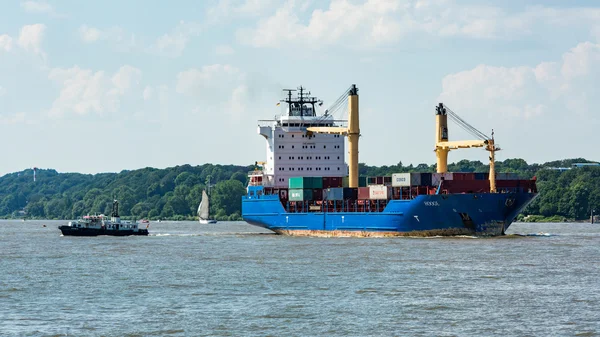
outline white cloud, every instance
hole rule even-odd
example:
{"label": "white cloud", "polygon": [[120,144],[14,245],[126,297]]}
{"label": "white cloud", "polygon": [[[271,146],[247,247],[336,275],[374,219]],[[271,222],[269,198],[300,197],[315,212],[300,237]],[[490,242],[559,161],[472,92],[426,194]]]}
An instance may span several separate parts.
{"label": "white cloud", "polygon": [[552,116],[553,121],[565,116],[593,118],[594,107],[599,105],[597,80],[600,76],[600,45],[585,41],[564,54],[561,61],[553,62],[543,62],[533,67],[526,66],[516,67],[500,67],[480,65],[473,69],[445,76],[442,82],[443,89],[438,100],[467,113],[473,118],[497,118],[509,124],[515,121],[524,121],[536,118]]}
{"label": "white cloud", "polygon": [[235,53],[234,49],[231,46],[227,45],[220,45],[216,47],[215,51],[217,55],[231,55]]}
{"label": "white cloud", "polygon": [[11,51],[12,47],[12,43],[13,39],[8,35],[4,34],[2,35],[0,35],[0,51],[4,50],[4,51],[8,52]]}
{"label": "white cloud", "polygon": [[119,94],[123,95],[130,89],[135,86],[139,85],[140,80],[142,72],[138,69],[128,65],[125,65],[120,68],[118,72],[114,74],[111,80],[112,84]]}
{"label": "white cloud", "polygon": [[220,0],[216,5],[208,9],[207,14],[207,20],[211,23],[220,23],[229,18],[258,16],[271,9],[278,3],[278,0]]}
{"label": "white cloud", "polygon": [[143,99],[146,101],[151,99],[153,95],[154,91],[154,89],[152,87],[148,86],[146,86],[143,92]]}
{"label": "white cloud", "polygon": [[180,23],[175,27],[171,33],[160,36],[155,42],[154,49],[160,53],[163,54],[175,57],[180,56],[187,45],[191,37],[198,36],[202,30],[200,23],[180,21]]}
{"label": "white cloud", "polygon": [[86,43],[94,43],[100,41],[106,41],[115,46],[118,50],[127,51],[137,47],[136,35],[132,33],[129,33],[119,26],[114,26],[106,29],[102,29],[85,25],[79,26],[78,33],[80,39]]}
{"label": "white cloud", "polygon": [[44,24],[35,24],[23,26],[20,32],[18,43],[20,47],[28,51],[31,51],[37,54],[44,56],[44,54],[41,48],[42,39],[43,39],[46,27]]}
{"label": "white cloud", "polygon": [[177,79],[176,92],[200,100],[204,103],[198,111],[223,111],[227,114],[233,117],[238,116],[248,104],[248,94],[247,75],[237,68],[230,65],[214,64],[215,65],[205,66],[200,69],[193,68],[179,73]]}
{"label": "white cloud", "polygon": [[55,12],[52,6],[45,1],[25,1],[21,2],[21,7],[27,12],[34,13],[38,13],[55,14]]}
{"label": "white cloud", "polygon": [[0,125],[11,125],[25,123],[26,119],[25,118],[25,113],[21,112],[9,115],[0,115]]}
{"label": "white cloud", "polygon": [[89,27],[86,25],[82,25],[79,29],[79,34],[81,38],[84,42],[93,42],[97,41],[105,36],[105,33],[98,29],[93,27]]}
{"label": "white cloud", "polygon": [[593,34],[599,34],[590,27],[600,20],[600,8],[590,8],[557,9],[539,6],[529,7],[519,12],[509,12],[499,7],[480,5],[463,5],[450,0],[414,1],[392,0],[368,0],[360,2],[345,0],[332,0],[327,8],[314,10],[308,18],[304,18],[297,2],[288,1],[276,10],[274,14],[259,21],[255,28],[238,29],[237,36],[239,42],[258,47],[268,47],[283,48],[291,42],[314,48],[318,48],[324,45],[345,44],[353,40],[352,47],[365,48],[397,42],[410,34],[425,34],[435,37],[455,38],[516,40],[525,38],[531,35],[537,30],[543,34],[549,26],[562,28],[579,26],[586,27]]}
{"label": "white cloud", "polygon": [[93,72],[92,70],[82,69],[76,66],[68,69],[56,68],[50,71],[49,78],[57,83],[61,86],[61,91],[59,96],[54,102],[48,114],[53,117],[60,117],[72,112],[83,115],[93,112],[100,114],[107,112],[109,113],[116,112],[119,107],[121,99],[133,88],[137,86],[141,78],[141,71],[126,64],[118,70],[112,77],[101,71]]}

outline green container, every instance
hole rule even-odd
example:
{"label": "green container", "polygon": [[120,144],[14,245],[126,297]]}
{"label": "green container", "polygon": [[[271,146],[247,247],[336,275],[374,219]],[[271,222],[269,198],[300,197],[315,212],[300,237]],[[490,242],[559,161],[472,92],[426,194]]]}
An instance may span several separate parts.
{"label": "green container", "polygon": [[310,187],[308,188],[317,189],[322,189],[323,187],[323,178],[321,177],[311,177],[312,182]]}
{"label": "green container", "polygon": [[289,199],[289,201],[301,201],[312,200],[313,194],[313,193],[312,189],[289,189],[288,193]]}
{"label": "green container", "polygon": [[289,188],[292,189],[301,189],[310,188],[311,182],[312,184],[312,179],[308,179],[311,177],[290,177],[289,180]]}
{"label": "green container", "polygon": [[[363,176],[359,176],[358,179],[358,187],[367,187],[367,177]],[[343,177],[342,182],[342,187],[349,187],[349,177]]]}
{"label": "green container", "polygon": [[290,177],[289,180],[289,185],[288,185],[290,189],[323,189],[323,184],[322,177]]}

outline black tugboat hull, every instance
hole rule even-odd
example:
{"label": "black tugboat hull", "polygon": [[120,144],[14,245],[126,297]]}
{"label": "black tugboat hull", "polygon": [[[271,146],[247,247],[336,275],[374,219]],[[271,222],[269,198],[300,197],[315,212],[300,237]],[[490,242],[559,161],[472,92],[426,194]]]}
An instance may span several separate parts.
{"label": "black tugboat hull", "polygon": [[108,230],[104,229],[84,228],[76,228],[69,226],[58,226],[64,236],[98,236],[102,235],[115,236],[126,236],[137,235],[146,236],[149,234],[147,229],[139,229],[138,231],[128,230]]}

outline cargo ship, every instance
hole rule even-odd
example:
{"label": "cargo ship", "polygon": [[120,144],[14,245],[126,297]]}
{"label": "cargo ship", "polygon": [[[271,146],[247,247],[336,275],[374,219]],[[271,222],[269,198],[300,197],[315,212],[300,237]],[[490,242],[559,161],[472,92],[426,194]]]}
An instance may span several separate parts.
{"label": "cargo ship", "polygon": [[[286,112],[270,120],[259,120],[258,133],[266,139],[266,161],[258,162],[256,169],[248,174],[247,194],[242,197],[242,217],[246,222],[286,235],[321,236],[416,236],[459,235],[494,236],[504,234],[516,217],[537,195],[536,179],[521,179],[513,173],[495,173],[495,152],[501,149],[495,144],[493,132],[491,138],[475,129],[442,103],[435,107],[437,173],[405,172],[379,177],[363,177],[358,175],[358,141],[360,136],[358,102],[358,88],[353,84],[328,110],[318,116],[316,109],[322,102],[300,86],[297,90],[285,89],[287,97],[279,103],[287,104]],[[482,148],[489,152],[489,173],[447,172],[447,158],[450,151],[464,148]],[[448,117],[479,139],[466,141],[448,141]],[[347,118],[335,119],[331,111],[339,111],[347,97]],[[348,138],[348,165],[345,161],[345,138]]]}

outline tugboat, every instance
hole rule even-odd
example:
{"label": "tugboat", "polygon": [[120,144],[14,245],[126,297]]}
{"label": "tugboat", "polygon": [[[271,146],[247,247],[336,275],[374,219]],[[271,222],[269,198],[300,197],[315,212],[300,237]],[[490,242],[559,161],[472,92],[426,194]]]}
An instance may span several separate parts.
{"label": "tugboat", "polygon": [[146,236],[149,234],[148,229],[149,224],[146,225],[146,228],[139,228],[139,224],[131,221],[121,221],[118,212],[118,201],[114,199],[110,221],[103,215],[88,215],[78,220],[69,222],[67,225],[58,226],[64,236],[95,236],[102,235],[119,236],[142,235]]}

